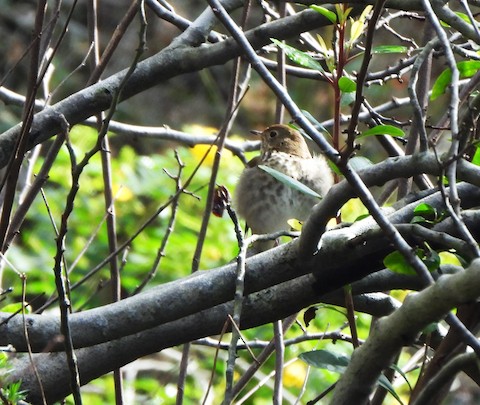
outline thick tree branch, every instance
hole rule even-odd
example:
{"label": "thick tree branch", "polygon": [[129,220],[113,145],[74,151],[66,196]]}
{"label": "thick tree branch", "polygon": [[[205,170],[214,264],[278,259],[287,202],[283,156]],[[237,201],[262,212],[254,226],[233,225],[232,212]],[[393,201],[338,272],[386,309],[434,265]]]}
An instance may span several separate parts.
{"label": "thick tree branch", "polygon": [[392,361],[394,356],[402,347],[411,343],[420,330],[432,322],[440,320],[453,308],[475,300],[480,294],[480,260],[475,260],[465,271],[454,275],[441,277],[435,284],[420,292],[407,298],[402,307],[391,315],[378,321],[366,342],[354,352],[349,366],[337,384],[332,402],[338,404],[366,404],[370,394],[376,384],[382,370],[388,367]]}
{"label": "thick tree branch", "polygon": [[[230,38],[222,42],[198,47],[192,47],[176,42],[153,56],[139,63],[135,71],[125,85],[122,91],[122,100],[125,100],[173,77],[192,72],[199,71],[205,68],[223,64],[242,54],[242,49]],[[72,126],[81,122],[109,108],[111,104],[113,95],[117,91],[128,70],[124,70],[100,82],[78,92],[36,114],[35,114],[27,145],[29,149],[60,132],[62,122],[66,121]],[[258,49],[269,43],[271,38],[286,39],[329,23],[323,16],[312,10],[305,11],[290,17],[264,24],[246,32],[247,37],[252,45]],[[6,166],[20,132],[21,126],[19,124],[0,135],[0,167]]]}
{"label": "thick tree branch", "polygon": [[[199,273],[152,289],[147,292],[113,304],[74,314],[70,318],[74,347],[85,347],[128,335],[175,320],[229,301],[234,295],[235,265],[231,264],[218,269]],[[321,248],[311,261],[304,263],[298,253],[297,241],[249,258],[245,282],[247,294],[260,291],[308,273],[315,273],[319,281],[319,294],[326,293],[381,269],[383,258],[392,248],[373,220],[368,218],[347,227],[329,231],[323,236]],[[52,340],[58,332],[58,318],[30,315],[30,336],[35,350],[43,350]],[[421,202],[425,202],[441,210],[445,207],[441,193],[436,192],[422,198],[418,197],[405,206],[397,205],[395,212],[390,213],[389,220],[394,224],[408,223],[413,216],[413,208]],[[323,204],[327,204],[326,212],[336,213],[340,205],[352,195],[351,186],[344,182],[335,185],[316,210],[322,210]],[[25,344],[19,319],[15,318],[0,326],[0,344],[14,343],[18,350],[23,350]],[[409,166],[421,169],[420,165],[411,164],[413,157],[390,159],[398,163],[388,170],[380,170],[375,166],[365,172],[365,177],[382,184],[397,176],[396,167],[403,167],[402,162],[410,162]],[[464,210],[480,204],[480,188],[460,183],[458,189]],[[459,174],[468,167],[474,169],[472,164],[459,165]],[[472,180],[479,181],[479,176],[472,176]],[[354,265],[356,271],[347,270]],[[332,199],[336,201],[336,205],[330,203]]]}
{"label": "thick tree branch", "polygon": [[[184,318],[126,337],[86,348],[76,350],[80,371],[81,383],[84,384],[112,370],[143,356],[203,337],[220,333],[228,316],[233,311],[233,301],[226,303]],[[322,296],[318,296],[318,285],[310,274],[273,288],[246,297],[243,310],[242,327],[245,329],[279,319],[299,310],[310,302],[322,302],[340,304],[343,300],[343,293],[341,289]],[[57,400],[68,394],[68,384],[64,384],[67,376],[65,372],[67,366],[62,352],[57,353],[40,353],[35,356],[37,367],[42,379],[47,396],[50,401]],[[387,271],[371,275],[365,280],[353,284],[353,293],[360,294],[363,290],[376,289],[405,288],[414,289],[422,285],[417,276],[397,275]],[[360,311],[366,311],[376,316],[388,315],[398,308],[398,304],[376,294],[355,295],[355,308]],[[13,381],[22,378],[22,388],[29,390],[29,400],[34,403],[40,393],[29,363],[20,355],[15,362],[15,371],[7,377]]]}

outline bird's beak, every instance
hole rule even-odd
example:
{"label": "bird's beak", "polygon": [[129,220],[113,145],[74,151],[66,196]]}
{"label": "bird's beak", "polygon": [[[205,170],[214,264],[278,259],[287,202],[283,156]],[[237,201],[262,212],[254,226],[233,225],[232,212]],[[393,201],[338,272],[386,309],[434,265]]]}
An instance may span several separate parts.
{"label": "bird's beak", "polygon": [[262,131],[256,130],[250,130],[250,133],[256,135],[261,135],[262,133]]}

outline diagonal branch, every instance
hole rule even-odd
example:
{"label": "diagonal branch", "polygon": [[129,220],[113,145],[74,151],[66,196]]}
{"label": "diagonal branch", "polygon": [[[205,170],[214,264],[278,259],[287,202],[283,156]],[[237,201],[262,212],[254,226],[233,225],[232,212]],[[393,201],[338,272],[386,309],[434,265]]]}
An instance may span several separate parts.
{"label": "diagonal branch", "polygon": [[[200,47],[182,46],[178,43],[172,44],[155,55],[139,63],[136,70],[128,80],[122,91],[121,102],[174,77],[224,63],[243,54],[243,49],[230,37],[225,41]],[[65,117],[70,126],[80,123],[90,117],[108,109],[112,103],[112,99],[125,77],[127,70],[123,70],[99,83],[86,88],[47,108],[39,113],[35,114],[27,142],[27,150],[60,132],[62,122],[61,115]],[[261,25],[245,33],[253,46],[258,49],[269,43],[271,37],[283,39],[295,36],[301,33],[327,24],[324,18],[313,10],[307,10],[296,15]],[[20,124],[0,134],[0,167],[4,167],[7,163],[21,130]]]}

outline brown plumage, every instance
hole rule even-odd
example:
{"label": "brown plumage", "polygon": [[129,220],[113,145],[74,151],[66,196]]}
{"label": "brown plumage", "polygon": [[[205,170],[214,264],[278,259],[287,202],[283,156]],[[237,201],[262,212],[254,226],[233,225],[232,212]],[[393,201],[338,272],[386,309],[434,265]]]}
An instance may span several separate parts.
{"label": "brown plumage", "polygon": [[[256,166],[261,165],[269,166],[299,181],[318,193],[319,195],[324,196],[333,183],[333,175],[324,157],[320,156],[312,157],[304,138],[298,131],[285,125],[277,124],[269,127],[261,133],[261,155],[251,160],[240,177],[235,194],[235,206],[239,215],[245,219],[254,234],[272,233],[277,231],[290,229],[287,222],[291,217],[302,221],[307,218],[312,208],[319,200],[298,191],[280,182]],[[261,250],[271,247],[274,243],[262,244]]]}

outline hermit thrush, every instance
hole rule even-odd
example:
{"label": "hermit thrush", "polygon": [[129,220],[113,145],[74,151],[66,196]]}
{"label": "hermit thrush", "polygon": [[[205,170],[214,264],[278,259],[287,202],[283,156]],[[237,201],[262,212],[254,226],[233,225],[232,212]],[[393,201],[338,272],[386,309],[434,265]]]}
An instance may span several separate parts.
{"label": "hermit thrush", "polygon": [[[320,156],[312,157],[304,138],[299,132],[285,125],[276,124],[269,127],[261,133],[261,154],[250,161],[240,177],[235,194],[235,206],[239,215],[244,218],[254,234],[264,234],[290,229],[287,220],[294,218],[302,221],[307,218],[313,206],[317,203],[318,199],[301,192],[277,180],[270,174],[259,168],[258,165],[265,165],[283,173],[301,182],[323,197],[334,182],[332,173],[324,157]],[[273,242],[257,244],[257,251],[265,250],[273,246]]]}

